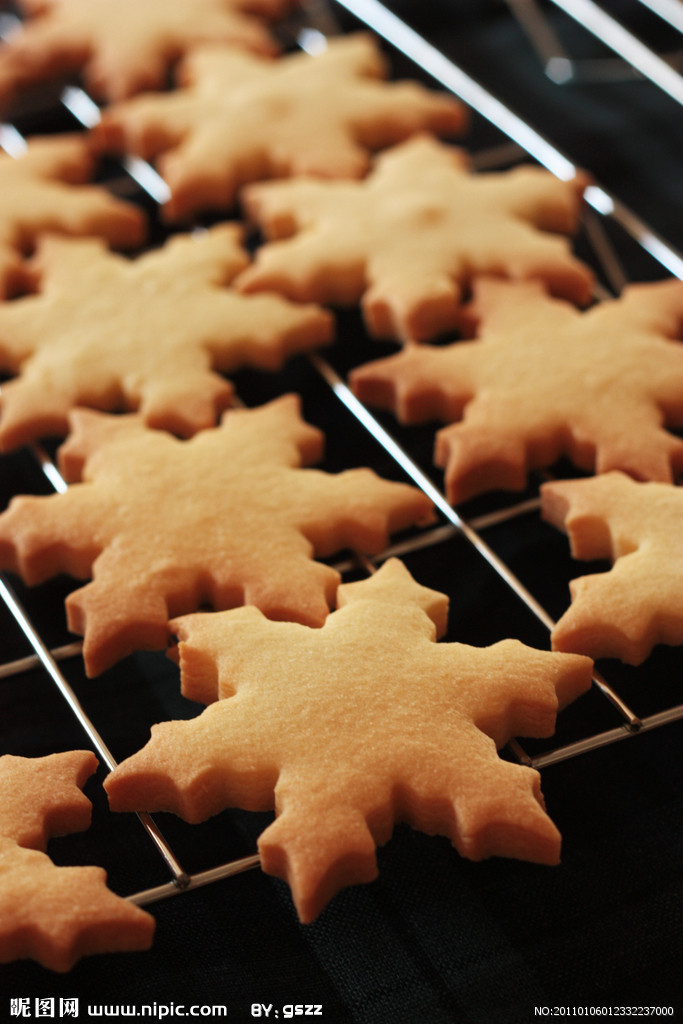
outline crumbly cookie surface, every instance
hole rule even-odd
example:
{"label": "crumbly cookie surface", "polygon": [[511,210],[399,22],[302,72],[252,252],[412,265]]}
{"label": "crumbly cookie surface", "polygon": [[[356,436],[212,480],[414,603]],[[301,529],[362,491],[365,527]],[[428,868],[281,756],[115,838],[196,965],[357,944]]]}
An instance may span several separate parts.
{"label": "crumbly cookie surface", "polygon": [[423,129],[448,134],[460,133],[466,120],[462,105],[452,97],[428,90],[414,82],[385,82],[385,60],[370,36],[359,34],[332,40],[324,52],[313,57],[301,52],[272,61],[216,47],[197,50],[181,65],[181,87],[170,94],[140,97],[108,109],[96,133],[105,147],[117,151],[128,149],[155,161],[172,194],[165,210],[170,220],[184,218],[203,210],[228,208],[244,183],[272,177],[307,174],[336,178],[362,177],[368,167],[368,151],[382,148]]}
{"label": "crumbly cookie surface", "polygon": [[105,871],[96,867],[57,867],[43,851],[49,837],[86,829],[90,822],[91,804],[80,790],[98,763],[90,751],[71,751],[39,758],[26,758],[7,755],[0,757],[0,963],[28,957],[55,971],[68,971],[81,956],[94,953],[147,949],[152,942],[154,919],[138,907],[117,896],[107,888]]}
{"label": "crumbly cookie surface", "polygon": [[683,590],[681,583],[683,568],[678,554],[683,523],[683,489],[668,484],[638,482],[617,471],[595,478],[547,483],[541,488],[543,517],[569,535],[573,556],[579,560],[608,559],[614,563],[611,570],[577,578],[570,583],[572,604],[553,629],[552,640],[554,649],[584,653],[594,657],[615,657],[631,664],[641,664],[658,643],[677,645],[683,643]]}
{"label": "crumbly cookie surface", "polygon": [[228,411],[219,427],[202,431],[186,442],[146,427],[138,416],[113,416],[82,410],[72,416],[72,433],[60,452],[60,464],[68,480],[83,480],[59,495],[15,498],[0,519],[0,564],[20,573],[28,583],[37,583],[59,572],[94,580],[67,598],[69,628],[84,635],[84,654],[87,672],[93,676],[134,649],[166,647],[168,617],[207,605],[222,609],[245,603],[255,604],[271,617],[322,626],[340,578],[337,570],[316,560],[348,547],[377,554],[386,546],[389,533],[432,518],[432,503],[414,487],[384,480],[368,469],[349,470],[336,475],[302,468],[321,457],[322,433],[300,419],[298,397],[289,395],[256,409]]}
{"label": "crumbly cookie surface", "polygon": [[260,53],[273,54],[279,49],[265,22],[283,16],[294,5],[286,0],[95,0],[19,0],[19,6],[27,16],[26,22],[0,49],[0,102],[6,103],[28,85],[81,72],[87,88],[99,98],[119,100],[143,90],[164,87],[171,66],[189,49],[199,43],[218,42]]}
{"label": "crumbly cookie surface", "polygon": [[248,261],[238,224],[221,224],[203,233],[173,236],[164,246],[131,260],[113,253],[97,240],[43,239],[34,263],[40,276],[40,292],[0,304],[0,365],[16,376],[3,385],[0,416],[0,447],[8,449],[48,434],[62,435],[67,431],[69,411],[78,404],[106,410],[139,409],[146,423],[186,436],[213,424],[232,398],[232,385],[222,375],[245,365],[271,370],[279,369],[289,355],[319,347],[331,339],[331,315],[317,306],[293,304],[276,295],[245,297],[228,285]]}
{"label": "crumbly cookie surface", "polygon": [[540,285],[483,278],[476,287],[473,309],[478,326],[476,339],[438,347],[412,345],[396,355],[357,368],[350,379],[360,400],[395,410],[400,420],[409,423],[434,419],[451,424],[437,433],[435,462],[446,469],[447,492],[454,503],[496,488],[522,489],[530,469],[550,466],[561,456],[569,456],[580,469],[602,473],[618,468],[639,479],[668,482],[683,466],[683,440],[666,430],[683,424],[683,284],[678,280],[630,286],[618,300],[603,301],[585,312],[545,294]]}
{"label": "crumbly cookie surface", "polygon": [[377,875],[375,846],[389,840],[395,821],[403,820],[424,831],[448,835],[462,855],[475,859],[499,854],[552,864],[558,860],[560,836],[543,808],[538,772],[500,760],[495,749],[516,733],[547,735],[553,732],[556,710],[590,685],[590,659],[536,651],[509,640],[481,650],[458,644],[436,644],[437,622],[443,624],[447,598],[417,584],[402,563],[391,559],[368,581],[339,588],[340,605],[320,630],[267,620],[253,607],[212,615],[188,615],[173,624],[180,638],[180,661],[185,693],[213,703],[195,720],[157,725],[147,746],[120,765],[106,783],[113,809],[164,808],[195,822],[234,804],[257,811],[276,806],[277,818],[259,838],[263,869],[288,880],[301,921],[312,921],[341,887],[371,880]]}
{"label": "crumbly cookie surface", "polygon": [[463,151],[421,135],[380,154],[370,175],[359,183],[296,180],[257,184],[244,189],[245,212],[258,223],[270,241],[258,251],[255,263],[240,276],[239,285],[245,290],[273,289],[298,300],[347,305],[361,300],[368,329],[375,336],[422,341],[458,325],[463,298],[475,276],[485,273],[542,280],[551,291],[583,304],[590,298],[592,276],[588,268],[572,256],[566,236],[577,228],[582,181],[562,182],[540,168],[524,167],[501,173],[473,174]]}
{"label": "crumbly cookie surface", "polygon": [[83,136],[62,135],[53,137],[33,137],[23,154],[13,157],[0,150],[0,299],[13,291],[30,275],[23,257],[34,249],[40,234],[54,231],[67,235],[99,236],[115,247],[133,247],[142,243],[146,233],[145,219],[141,211],[133,205],[115,198],[103,187],[87,184],[95,169],[91,149]]}

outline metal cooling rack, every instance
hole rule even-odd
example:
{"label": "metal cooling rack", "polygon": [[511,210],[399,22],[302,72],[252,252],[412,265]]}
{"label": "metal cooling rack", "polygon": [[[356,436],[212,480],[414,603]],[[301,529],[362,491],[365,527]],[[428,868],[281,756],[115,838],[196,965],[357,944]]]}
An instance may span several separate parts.
{"label": "metal cooling rack", "polygon": [[[671,32],[671,50],[666,53],[656,52],[642,41],[638,35],[594,0],[550,0],[553,4],[618,56],[593,58],[572,56],[539,0],[505,0],[524,29],[549,78],[560,85],[572,82],[605,82],[641,75],[657,85],[674,100],[683,104],[683,78],[680,73],[683,38]],[[678,0],[634,0],[634,10],[646,9],[679,33],[683,33],[683,8]]]}
{"label": "metal cooling rack", "polygon": [[[572,178],[577,168],[564,155],[377,0],[340,0],[334,7],[312,0],[305,8],[305,21],[291,29],[299,45],[312,52],[324,44],[324,36],[338,32],[337,15],[350,14],[416,66],[416,72],[451,90],[501,136],[499,145],[474,151],[475,163],[482,168],[532,158],[562,179]],[[552,616],[483,537],[489,530],[538,515],[539,501],[536,494],[464,517],[449,504],[407,444],[356,400],[331,362],[316,355],[307,359],[333,402],[337,402],[367,431],[396,465],[432,498],[443,522],[428,530],[418,531],[373,561],[354,556],[335,565],[342,572],[373,572],[377,562],[391,555],[405,556],[460,536],[547,631],[553,627]],[[600,185],[592,184],[586,191],[587,208],[581,233],[603,281],[602,293],[618,292],[630,277],[612,230],[616,224],[620,240],[626,238],[662,270],[683,278],[683,257]],[[8,583],[0,579],[0,596],[31,645],[33,654],[0,666],[0,681],[10,679],[37,667],[44,671],[57,688],[107,770],[114,768],[115,758],[59,666],[63,661],[80,656],[80,642],[49,649]],[[675,704],[654,714],[639,715],[604,676],[596,674],[594,689],[614,717],[614,725],[531,755],[515,740],[508,746],[509,756],[541,769],[683,718],[683,704]],[[242,872],[260,864],[258,855],[243,857],[201,872],[188,873],[152,816],[138,815],[153,847],[161,854],[171,881],[127,896],[134,903],[144,904]],[[127,192],[131,178],[156,205],[168,198],[167,186],[152,167],[135,157],[122,162],[121,177],[111,184]],[[61,95],[62,106],[85,128],[93,127],[99,117],[98,108],[80,88],[68,87]],[[49,454],[36,445],[26,455],[34,459],[53,489],[62,490],[67,487]],[[23,137],[13,124],[0,127],[0,146],[15,156],[23,149]]]}

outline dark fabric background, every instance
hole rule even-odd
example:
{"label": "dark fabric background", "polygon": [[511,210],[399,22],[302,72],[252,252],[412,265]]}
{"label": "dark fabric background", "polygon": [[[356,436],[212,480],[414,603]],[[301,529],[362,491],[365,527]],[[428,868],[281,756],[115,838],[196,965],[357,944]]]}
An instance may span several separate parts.
{"label": "dark fabric background", "polygon": [[[273,1004],[271,1019],[288,1004],[322,1004],[325,1021],[364,1024],[525,1024],[539,1018],[535,1007],[561,1008],[566,1016],[601,1008],[673,1005],[678,1020],[683,1013],[681,966],[683,931],[683,723],[677,723],[543,770],[546,805],[564,835],[563,862],[556,870],[500,860],[475,865],[461,860],[446,841],[417,834],[402,826],[379,855],[379,881],[340,894],[313,926],[297,925],[286,888],[255,871],[156,904],[157,936],[151,953],[89,958],[63,978],[26,963],[0,967],[0,1021],[8,1020],[10,997],[80,997],[83,1020],[87,1004],[225,1004],[230,1022],[253,1020],[252,1004]],[[641,79],[559,87],[548,80],[505,3],[481,0],[395,1],[394,7],[570,157],[583,166],[673,244],[683,248],[683,109]],[[454,538],[407,561],[418,579],[451,595],[450,639],[483,644],[511,634],[539,647],[548,645],[544,631],[465,542]],[[68,663],[69,679],[119,759],[145,742],[150,722],[197,712],[177,695],[177,671],[162,655],[136,655],[95,681],[83,680],[77,663]],[[164,881],[167,875],[134,818],[108,816],[98,778],[86,788],[96,807],[91,831],[51,843],[50,852],[59,863],[104,863],[115,891],[127,894]],[[1,751],[36,755],[85,744],[83,735],[46,677],[38,671],[0,685]],[[305,394],[305,414],[329,434],[325,469],[368,462],[388,475],[395,472],[373,442],[340,411],[306,364],[295,364],[275,381],[245,374],[241,384],[251,403],[292,388]],[[584,569],[571,564],[564,539],[530,517],[488,532],[486,537],[555,615],[567,604],[567,580]],[[159,820],[188,870],[195,871],[253,851],[265,817],[233,812],[193,828],[164,815]],[[659,651],[638,671],[605,666],[642,715],[680,702],[680,652]],[[51,644],[66,640],[60,601],[69,584],[59,580],[23,597]],[[602,701],[591,695],[563,713],[558,730],[563,740],[617,724]],[[667,52],[681,46],[680,38],[645,17],[634,0],[610,6],[638,32]],[[547,11],[570,52],[586,59],[610,55],[550,4]],[[45,489],[20,455],[3,458],[0,475],[5,493]],[[341,317],[339,367],[369,356],[355,316]],[[0,622],[11,656],[27,649],[4,610]],[[415,430],[409,439],[428,469],[431,435]],[[632,273],[657,276],[651,264],[635,255]],[[411,70],[392,54],[397,71]]]}

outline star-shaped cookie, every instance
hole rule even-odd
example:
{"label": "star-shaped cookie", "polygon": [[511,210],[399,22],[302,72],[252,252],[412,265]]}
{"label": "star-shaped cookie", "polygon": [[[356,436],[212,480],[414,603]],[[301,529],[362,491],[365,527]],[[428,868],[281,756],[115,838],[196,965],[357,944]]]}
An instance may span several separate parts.
{"label": "star-shaped cookie", "polygon": [[265,22],[281,17],[295,5],[289,0],[95,0],[19,0],[19,6],[28,19],[0,49],[0,101],[5,103],[27,85],[81,72],[87,88],[100,98],[119,100],[146,89],[164,87],[172,65],[192,47],[205,42],[223,43],[265,54],[273,54],[279,49]]}
{"label": "star-shaped cookie", "polygon": [[448,835],[460,853],[475,860],[496,854],[555,864],[561,837],[545,812],[537,771],[501,760],[495,750],[515,734],[551,735],[557,709],[590,686],[591,661],[584,657],[532,650],[511,639],[482,650],[455,643],[436,645],[437,625],[445,616],[446,598],[416,584],[401,562],[390,560],[368,581],[339,588],[339,607],[318,631],[293,623],[270,623],[253,607],[218,614],[187,616],[172,624],[180,638],[180,661],[184,692],[209,700],[219,696],[197,719],[154,726],[149,744],[118,767],[105,783],[113,810],[165,808],[194,823],[231,805],[253,810],[276,809],[277,818],[259,838],[263,869],[288,880],[301,921],[311,922],[341,887],[371,880],[377,875],[375,846],[389,840],[395,821],[405,821],[427,833]]}
{"label": "star-shaped cookie", "polygon": [[245,291],[274,290],[298,300],[347,305],[361,300],[367,325],[374,336],[423,341],[458,325],[462,299],[474,276],[483,273],[539,279],[553,292],[583,304],[589,300],[592,280],[589,269],[572,256],[566,234],[575,231],[578,222],[583,181],[562,182],[538,167],[523,167],[500,173],[472,174],[463,151],[420,135],[380,155],[368,177],[357,183],[294,180],[253,185],[244,190],[245,210],[271,240],[258,251],[255,263],[240,276],[239,284]]}
{"label": "star-shaped cookie", "polygon": [[336,178],[359,177],[367,171],[369,150],[379,149],[423,129],[451,135],[462,130],[466,118],[461,104],[450,96],[430,91],[415,82],[384,82],[387,66],[371,36],[359,34],[333,39],[324,52],[313,57],[301,52],[274,61],[216,47],[195,50],[183,63],[180,70],[182,87],[169,94],[139,97],[106,110],[96,133],[105,147],[116,152],[126,148],[155,161],[172,194],[165,210],[170,219],[184,218],[201,210],[228,208],[244,183],[272,177],[306,174]]}
{"label": "star-shaped cookie", "polygon": [[34,249],[37,240],[43,232],[57,232],[69,235],[99,236],[115,247],[137,246],[143,242],[146,231],[144,215],[138,208],[115,198],[103,187],[85,184],[93,174],[94,162],[90,146],[83,136],[64,135],[53,137],[34,137],[28,144],[24,153],[15,158],[0,150],[0,298],[10,294],[28,275],[23,257]]}
{"label": "star-shaped cookie", "polygon": [[80,789],[97,766],[95,755],[88,751],[71,751],[39,758],[26,758],[7,755],[0,757],[0,964],[28,957],[55,971],[68,971],[84,954],[145,949],[151,944],[155,920],[139,908],[107,890],[105,870],[97,867],[57,867],[44,852],[48,838],[86,829],[90,823],[91,805]]}
{"label": "star-shaped cookie", "polygon": [[360,400],[395,410],[400,420],[407,423],[436,419],[451,424],[437,433],[435,462],[445,468],[449,499],[456,503],[488,490],[524,488],[530,469],[550,466],[561,456],[569,456],[579,468],[600,473],[618,468],[642,480],[669,481],[683,466],[683,442],[664,428],[683,426],[683,347],[679,343],[683,326],[683,282],[676,280],[630,286],[618,300],[606,300],[583,312],[565,302],[549,297],[537,283],[513,283],[485,278],[476,285],[473,310],[478,324],[477,338],[440,347],[410,345],[397,355],[359,367],[350,378]]}
{"label": "star-shaped cookie", "polygon": [[683,490],[668,484],[637,482],[617,471],[596,478],[548,483],[541,487],[543,517],[569,534],[572,556],[581,559],[609,559],[614,563],[611,570],[575,579],[570,584],[572,603],[553,630],[552,639],[554,649],[584,653],[594,657],[615,657],[633,665],[641,664],[657,644],[683,644],[683,561],[679,553],[683,519]]}
{"label": "star-shaped cookie", "polygon": [[227,411],[220,427],[200,432],[187,442],[145,427],[138,416],[115,417],[82,409],[71,416],[72,434],[60,451],[60,465],[68,480],[83,479],[60,495],[15,498],[0,518],[0,566],[19,572],[29,585],[61,572],[94,580],[67,598],[69,628],[85,635],[84,656],[87,672],[93,676],[134,649],[166,647],[168,617],[210,605],[220,609],[250,602],[272,617],[322,626],[340,579],[336,569],[313,560],[350,547],[373,555],[385,549],[389,533],[432,518],[431,501],[414,487],[381,479],[368,469],[354,469],[335,475],[300,468],[321,457],[322,433],[301,420],[297,395],[289,395],[256,409]]}
{"label": "star-shaped cookie", "polygon": [[78,404],[103,409],[139,409],[147,424],[186,436],[215,423],[218,413],[230,403],[233,387],[222,375],[247,365],[275,371],[289,355],[328,343],[332,330],[331,315],[317,306],[294,304],[276,295],[246,297],[226,286],[249,261],[241,243],[241,226],[223,223],[201,234],[177,235],[159,249],[150,251],[132,261],[110,251],[98,240],[73,240],[53,236],[42,240],[35,263],[40,276],[40,293],[0,304],[0,367],[18,376],[1,387],[0,448],[8,449],[45,435],[66,433],[69,410]]}

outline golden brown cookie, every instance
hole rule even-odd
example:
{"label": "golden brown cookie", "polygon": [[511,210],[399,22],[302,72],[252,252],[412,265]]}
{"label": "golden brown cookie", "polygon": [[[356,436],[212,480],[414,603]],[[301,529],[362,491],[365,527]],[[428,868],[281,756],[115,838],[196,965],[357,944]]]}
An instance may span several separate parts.
{"label": "golden brown cookie", "polygon": [[476,285],[473,312],[478,323],[477,338],[439,347],[410,345],[397,355],[362,366],[350,375],[354,391],[362,401],[394,410],[402,422],[411,423],[433,419],[452,424],[437,433],[435,462],[445,468],[449,499],[456,503],[488,490],[524,488],[530,469],[549,466],[561,456],[569,456],[578,467],[603,473],[616,468],[642,479],[668,481],[683,465],[683,441],[663,428],[683,426],[683,347],[679,343],[683,326],[683,282],[672,279],[664,282],[630,286],[619,300],[603,301],[585,312],[545,294],[540,284],[483,279]]}
{"label": "golden brown cookie", "polygon": [[562,182],[537,167],[523,167],[503,173],[472,174],[464,152],[421,135],[378,156],[372,173],[360,183],[296,180],[253,185],[244,190],[244,208],[271,241],[259,250],[254,264],[239,277],[239,284],[245,291],[274,290],[297,300],[347,305],[361,300],[367,326],[374,336],[423,341],[457,325],[463,296],[475,275],[486,273],[541,280],[552,292],[583,304],[591,297],[591,271],[571,255],[568,240],[561,235],[574,232],[578,222],[583,181]]}
{"label": "golden brown cookie", "polygon": [[40,293],[0,304],[0,367],[18,376],[1,387],[0,448],[8,449],[47,434],[65,434],[69,410],[78,404],[103,409],[139,409],[147,424],[186,436],[213,424],[232,398],[232,385],[221,375],[247,365],[269,370],[279,369],[289,355],[327,344],[332,332],[332,317],[319,307],[296,305],[274,295],[246,298],[227,285],[249,260],[241,245],[241,227],[225,223],[200,234],[174,236],[168,243],[131,261],[108,251],[100,241],[49,237],[42,240],[35,263],[40,276]]}
{"label": "golden brown cookie", "polygon": [[55,137],[32,138],[22,156],[14,157],[0,151],[0,298],[9,294],[27,278],[27,269],[22,257],[33,250],[40,235],[46,232],[56,232],[71,235],[99,236],[115,247],[137,246],[143,242],[146,232],[145,218],[141,210],[133,205],[114,198],[105,188],[85,184],[93,174],[94,164],[91,148],[84,136],[64,135]]}
{"label": "golden brown cookie", "polygon": [[387,83],[381,80],[386,74],[386,65],[372,37],[361,34],[334,39],[320,55],[295,54],[273,61],[217,47],[196,50],[184,61],[180,72],[182,87],[170,94],[139,97],[107,110],[96,132],[104,147],[116,151],[129,150],[155,161],[172,194],[165,213],[174,220],[203,210],[229,208],[242,184],[266,178],[305,174],[337,178],[360,177],[368,168],[368,151],[387,146],[421,129],[450,134],[462,131],[466,118],[461,104],[452,97],[428,90],[414,82]]}
{"label": "golden brown cookie", "polygon": [[658,643],[677,645],[683,643],[683,567],[679,553],[683,522],[683,490],[668,484],[636,482],[618,471],[595,478],[548,483],[541,488],[543,517],[568,533],[573,557],[581,559],[609,559],[614,563],[612,570],[574,579],[570,585],[572,604],[553,629],[552,640],[554,649],[584,653],[594,657],[615,657],[631,664],[640,664]]}
{"label": "golden brown cookie", "polygon": [[86,829],[90,823],[91,805],[80,789],[96,768],[97,760],[90,751],[71,751],[40,758],[0,757],[0,964],[28,957],[55,971],[67,971],[85,954],[146,949],[151,945],[155,920],[143,910],[112,893],[106,886],[106,872],[98,867],[57,867],[43,851],[49,837]]}
{"label": "golden brown cookie", "polygon": [[82,72],[86,87],[101,99],[118,100],[146,89],[163,87],[173,64],[192,47],[205,42],[224,43],[266,54],[273,54],[279,49],[265,22],[281,17],[296,4],[287,0],[95,0],[19,0],[19,6],[28,19],[0,49],[0,103],[5,103],[27,85]]}
{"label": "golden brown cookie", "polygon": [[68,480],[83,479],[60,495],[15,498],[0,519],[0,565],[20,573],[29,585],[61,572],[94,580],[67,598],[69,628],[85,635],[84,654],[88,674],[95,675],[134,649],[166,647],[168,617],[210,605],[219,609],[250,602],[271,617],[322,626],[340,579],[337,570],[314,560],[348,547],[375,554],[385,548],[389,533],[432,518],[432,505],[425,495],[411,486],[382,480],[369,469],[354,469],[335,475],[300,468],[320,458],[323,441],[321,433],[300,419],[298,397],[289,395],[256,409],[227,411],[219,428],[207,429],[185,443],[166,433],[147,429],[138,416],[115,417],[82,410],[71,415],[73,433],[60,451],[60,464]]}
{"label": "golden brown cookie", "polygon": [[276,809],[277,818],[259,838],[263,869],[288,881],[301,921],[311,922],[341,887],[372,880],[377,874],[375,847],[389,840],[395,821],[405,821],[427,833],[447,835],[462,855],[474,859],[500,854],[545,863],[557,863],[561,837],[545,811],[537,771],[501,760],[495,750],[515,734],[551,735],[557,710],[590,686],[591,662],[587,658],[532,650],[511,639],[485,649],[435,642],[447,599],[418,585],[399,561],[390,559],[370,580],[339,589],[339,607],[318,631],[297,624],[268,622],[253,606],[220,614],[187,616],[172,624],[180,638],[180,663],[185,693],[215,701],[195,720],[155,725],[149,744],[118,767],[105,783],[113,810],[165,808],[194,823],[231,805],[253,810]]}

